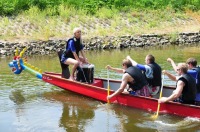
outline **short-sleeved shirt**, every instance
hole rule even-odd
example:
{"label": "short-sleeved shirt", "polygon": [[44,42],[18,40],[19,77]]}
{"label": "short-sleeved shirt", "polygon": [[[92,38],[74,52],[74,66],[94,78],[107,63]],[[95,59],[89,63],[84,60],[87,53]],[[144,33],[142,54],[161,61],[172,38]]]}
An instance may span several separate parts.
{"label": "short-sleeved shirt", "polygon": [[153,77],[153,69],[149,66],[147,65],[137,64],[137,66],[140,70],[144,71],[147,78],[152,79]]}
{"label": "short-sleeved shirt", "polygon": [[[68,44],[68,47],[66,47],[67,49],[66,50],[74,52],[76,52],[75,44],[73,40],[70,40]],[[81,43],[81,51],[83,49],[83,45]]]}

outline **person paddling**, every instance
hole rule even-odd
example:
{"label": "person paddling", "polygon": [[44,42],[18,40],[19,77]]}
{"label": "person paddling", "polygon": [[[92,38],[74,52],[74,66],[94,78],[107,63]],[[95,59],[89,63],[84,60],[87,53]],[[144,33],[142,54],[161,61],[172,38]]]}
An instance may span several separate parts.
{"label": "person paddling", "polygon": [[[120,68],[113,68],[112,66],[108,65],[106,67],[107,69],[112,70],[119,73],[124,73],[122,79],[121,85],[120,85],[119,89],[112,94],[107,96],[107,100],[109,100],[114,97],[118,95],[123,92],[124,93],[129,94],[127,93],[131,94],[143,96],[147,96],[148,97],[150,95],[148,87],[148,85],[147,81],[141,71],[141,70],[134,66],[132,64],[129,59],[124,59],[122,63],[122,69]],[[128,89],[125,89],[128,83],[129,87]]]}
{"label": "person paddling", "polygon": [[167,75],[171,80],[176,81],[176,88],[169,97],[161,97],[159,100],[158,98],[158,103],[163,103],[171,101],[174,101],[186,104],[193,104],[195,103],[196,91],[196,85],[195,80],[191,75],[187,73],[188,67],[186,63],[179,63],[177,67],[176,71],[178,75],[179,76],[175,76],[165,70],[163,70],[163,74]]}
{"label": "person paddling", "polygon": [[146,65],[139,64],[135,61],[129,56],[127,56],[127,60],[128,59],[132,62],[133,66],[135,66],[139,68],[141,70],[142,70],[145,75],[146,79],[147,79],[150,90],[151,95],[156,95],[159,91],[161,87],[161,68],[155,61],[155,57],[153,55],[149,54],[145,57],[145,61]]}
{"label": "person paddling", "polygon": [[[187,73],[188,73],[194,77],[196,81],[197,95],[196,93],[195,103],[196,105],[200,105],[200,67],[197,67],[197,60],[194,58],[188,58],[186,62],[187,66],[188,64],[188,69]],[[176,71],[177,67],[174,61],[170,58],[168,58],[167,61],[170,62],[174,70]]]}

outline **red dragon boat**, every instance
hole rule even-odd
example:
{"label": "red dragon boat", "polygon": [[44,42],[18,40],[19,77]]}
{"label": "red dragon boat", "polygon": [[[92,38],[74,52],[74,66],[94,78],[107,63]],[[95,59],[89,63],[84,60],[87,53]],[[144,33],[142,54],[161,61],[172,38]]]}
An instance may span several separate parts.
{"label": "red dragon boat", "polygon": [[[59,87],[63,89],[71,91],[85,96],[93,98],[100,101],[107,102],[107,92],[108,80],[106,79],[98,78],[94,78],[94,82],[90,84],[76,81],[72,81],[61,77],[61,74],[55,73],[46,72],[42,74],[42,80],[46,82]],[[112,103],[123,105],[130,107],[137,108],[145,110],[152,112],[156,112],[158,104],[158,101],[159,95],[158,95],[151,97],[137,96],[125,94],[121,94],[113,98],[109,101]],[[183,104],[176,102],[167,102],[169,103],[164,103],[160,104],[160,113],[164,113],[176,115],[186,117],[193,117],[200,118],[200,106],[193,105]],[[118,89],[121,83],[121,81],[115,80],[109,80],[110,94],[111,94],[116,90]],[[175,88],[174,87],[170,87],[164,86],[163,89],[163,96],[169,96]]]}

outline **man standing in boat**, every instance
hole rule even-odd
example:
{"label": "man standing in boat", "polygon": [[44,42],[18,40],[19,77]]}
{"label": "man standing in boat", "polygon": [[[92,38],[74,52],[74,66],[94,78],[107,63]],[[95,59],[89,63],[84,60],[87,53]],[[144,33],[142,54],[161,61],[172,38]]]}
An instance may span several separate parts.
{"label": "man standing in boat", "polygon": [[[194,77],[196,81],[196,85],[197,91],[195,102],[196,105],[200,105],[200,67],[197,67],[197,60],[194,58],[188,58],[186,62],[187,65],[188,63],[188,69],[187,73],[188,73]],[[167,61],[170,62],[174,70],[176,71],[177,67],[174,61],[170,58],[168,58]]]}
{"label": "man standing in boat", "polygon": [[146,65],[139,64],[135,61],[129,56],[127,56],[127,59],[131,61],[133,66],[135,66],[139,68],[139,69],[143,71],[143,73],[144,73],[149,85],[151,95],[156,95],[159,91],[161,87],[161,68],[155,61],[155,57],[152,55],[150,54],[145,57],[145,61]]}
{"label": "man standing in boat", "polygon": [[[74,80],[74,75],[76,70],[78,66],[80,66],[84,63],[88,63],[83,50],[83,46],[81,36],[81,29],[79,28],[74,28],[73,32],[74,36],[68,40],[66,44],[66,48],[64,52],[61,57],[61,62],[67,65],[73,65],[72,72],[69,79],[72,80]],[[82,56],[79,56],[79,52],[80,52]]]}
{"label": "man standing in boat", "polygon": [[185,63],[179,63],[177,67],[176,71],[178,75],[177,77],[173,75],[165,70],[163,70],[163,74],[167,75],[171,80],[176,81],[177,81],[176,86],[176,88],[169,97],[161,97],[158,101],[159,103],[163,103],[175,100],[181,103],[189,104],[193,104],[195,103],[196,91],[196,85],[195,80],[191,75],[187,73],[188,67],[189,66]]}
{"label": "man standing in boat", "polygon": [[[112,70],[119,73],[124,73],[123,75],[121,84],[119,89],[112,94],[107,96],[107,98],[108,100],[118,95],[123,92],[124,93],[128,94],[128,93],[136,95],[144,96],[148,96],[150,95],[149,93],[148,84],[144,76],[141,71],[136,67],[131,65],[133,64],[128,59],[124,59],[122,63],[122,69],[120,68],[114,68],[109,65],[106,66],[107,69]],[[125,89],[128,83],[129,87],[127,90]]]}

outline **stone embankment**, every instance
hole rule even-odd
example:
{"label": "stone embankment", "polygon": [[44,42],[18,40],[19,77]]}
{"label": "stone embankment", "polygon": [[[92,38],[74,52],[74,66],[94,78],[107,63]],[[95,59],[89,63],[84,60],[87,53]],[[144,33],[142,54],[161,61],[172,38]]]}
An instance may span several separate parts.
{"label": "stone embankment", "polygon": [[[136,47],[153,46],[159,46],[173,44],[179,45],[200,43],[200,32],[195,32],[197,33],[183,33],[171,35],[161,35],[149,34],[137,36],[122,36],[116,37],[112,36],[102,37],[97,37],[89,39],[84,39],[83,43],[84,43],[86,51],[87,50],[92,50],[113,49],[132,48]],[[13,55],[17,47],[20,51],[21,50],[26,47],[28,48],[26,54],[30,55],[34,54],[38,54],[45,55],[53,53],[59,50],[59,49],[63,49],[65,48],[66,40],[50,40],[46,41],[37,41],[18,43],[4,42],[0,42],[0,56],[8,56]]]}

